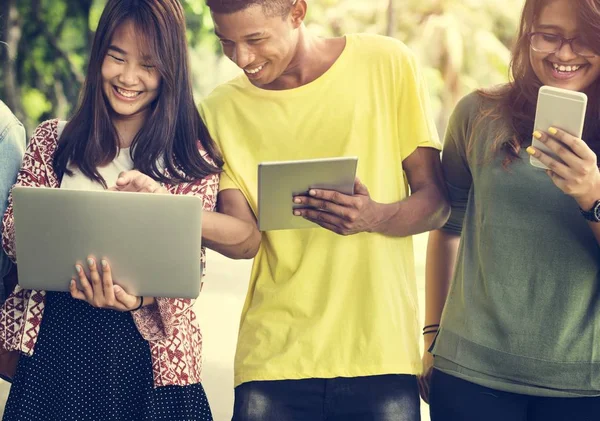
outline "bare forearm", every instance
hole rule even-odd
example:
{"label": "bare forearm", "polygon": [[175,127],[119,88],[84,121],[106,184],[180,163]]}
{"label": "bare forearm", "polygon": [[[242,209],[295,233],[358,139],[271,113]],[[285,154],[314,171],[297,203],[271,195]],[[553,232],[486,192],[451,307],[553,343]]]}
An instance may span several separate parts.
{"label": "bare forearm", "polygon": [[224,214],[216,212],[205,212],[203,215],[203,244],[210,248],[228,257],[235,259],[252,259],[256,254],[259,247],[261,238],[260,233],[252,223]]}
{"label": "bare forearm", "polygon": [[143,298],[143,303],[142,307],[148,307],[153,305],[156,303],[156,299],[153,297],[146,296],[144,297]]}
{"label": "bare forearm", "polygon": [[441,316],[447,297],[450,284],[454,271],[460,240],[459,236],[440,230],[433,230],[429,235],[427,248],[426,269],[426,280],[425,319],[425,326],[432,325],[440,323]]}
{"label": "bare forearm", "polygon": [[386,235],[397,237],[403,237],[417,234],[439,228],[444,225],[448,218],[450,209],[448,204],[443,194],[433,183],[431,187],[425,188],[413,194],[406,199],[402,201],[390,204],[381,204],[377,203],[377,214],[380,215],[380,220],[372,231]]}

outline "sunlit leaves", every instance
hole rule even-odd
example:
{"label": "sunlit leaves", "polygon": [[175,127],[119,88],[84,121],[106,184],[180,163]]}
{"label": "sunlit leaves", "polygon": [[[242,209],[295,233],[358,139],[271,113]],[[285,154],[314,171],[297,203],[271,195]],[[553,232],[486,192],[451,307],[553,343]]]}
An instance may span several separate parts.
{"label": "sunlit leaves", "polygon": [[38,121],[39,121],[44,114],[48,112],[52,109],[52,105],[46,98],[45,94],[40,91],[36,89],[28,88],[22,89],[22,102],[30,117]]}

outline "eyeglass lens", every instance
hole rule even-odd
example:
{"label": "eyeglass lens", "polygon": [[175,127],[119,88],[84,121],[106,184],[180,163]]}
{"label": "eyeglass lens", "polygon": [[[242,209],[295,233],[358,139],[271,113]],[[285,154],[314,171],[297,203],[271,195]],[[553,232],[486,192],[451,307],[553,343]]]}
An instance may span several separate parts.
{"label": "eyeglass lens", "polygon": [[[561,48],[561,44],[566,41],[563,37],[554,34],[534,33],[530,38],[532,47],[537,51],[541,52],[550,53],[556,52]],[[570,42],[573,52],[579,55],[592,57],[597,54],[583,41],[579,38],[575,38]]]}

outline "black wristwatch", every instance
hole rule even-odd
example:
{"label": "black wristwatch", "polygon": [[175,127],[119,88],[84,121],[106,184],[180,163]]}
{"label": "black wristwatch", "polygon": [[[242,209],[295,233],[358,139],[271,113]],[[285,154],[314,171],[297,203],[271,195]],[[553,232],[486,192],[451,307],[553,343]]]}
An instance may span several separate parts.
{"label": "black wristwatch", "polygon": [[600,200],[597,200],[594,204],[590,210],[586,211],[580,208],[580,212],[585,219],[589,221],[599,223],[600,221]]}

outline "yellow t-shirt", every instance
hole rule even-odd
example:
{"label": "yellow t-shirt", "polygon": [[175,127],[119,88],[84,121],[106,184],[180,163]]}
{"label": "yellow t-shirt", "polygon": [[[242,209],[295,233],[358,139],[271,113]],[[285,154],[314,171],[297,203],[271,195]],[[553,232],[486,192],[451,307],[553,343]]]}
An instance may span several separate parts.
{"label": "yellow t-shirt", "polygon": [[[352,377],[396,373],[417,374],[420,370],[418,311],[412,240],[368,233],[344,237],[321,228],[265,232],[253,266],[248,293],[242,314],[235,363],[235,385],[255,380]],[[358,155],[358,176],[368,188],[373,200],[384,203],[397,202],[409,196],[408,186],[401,162],[419,147],[439,148],[437,133],[429,112],[428,96],[414,58],[405,45],[394,39],[373,35],[349,35],[343,53],[328,71],[313,82],[295,89],[274,91],[257,88],[243,75],[217,88],[200,106],[211,135],[219,144],[226,161],[220,189],[239,188],[257,213],[257,166],[261,162]]]}

